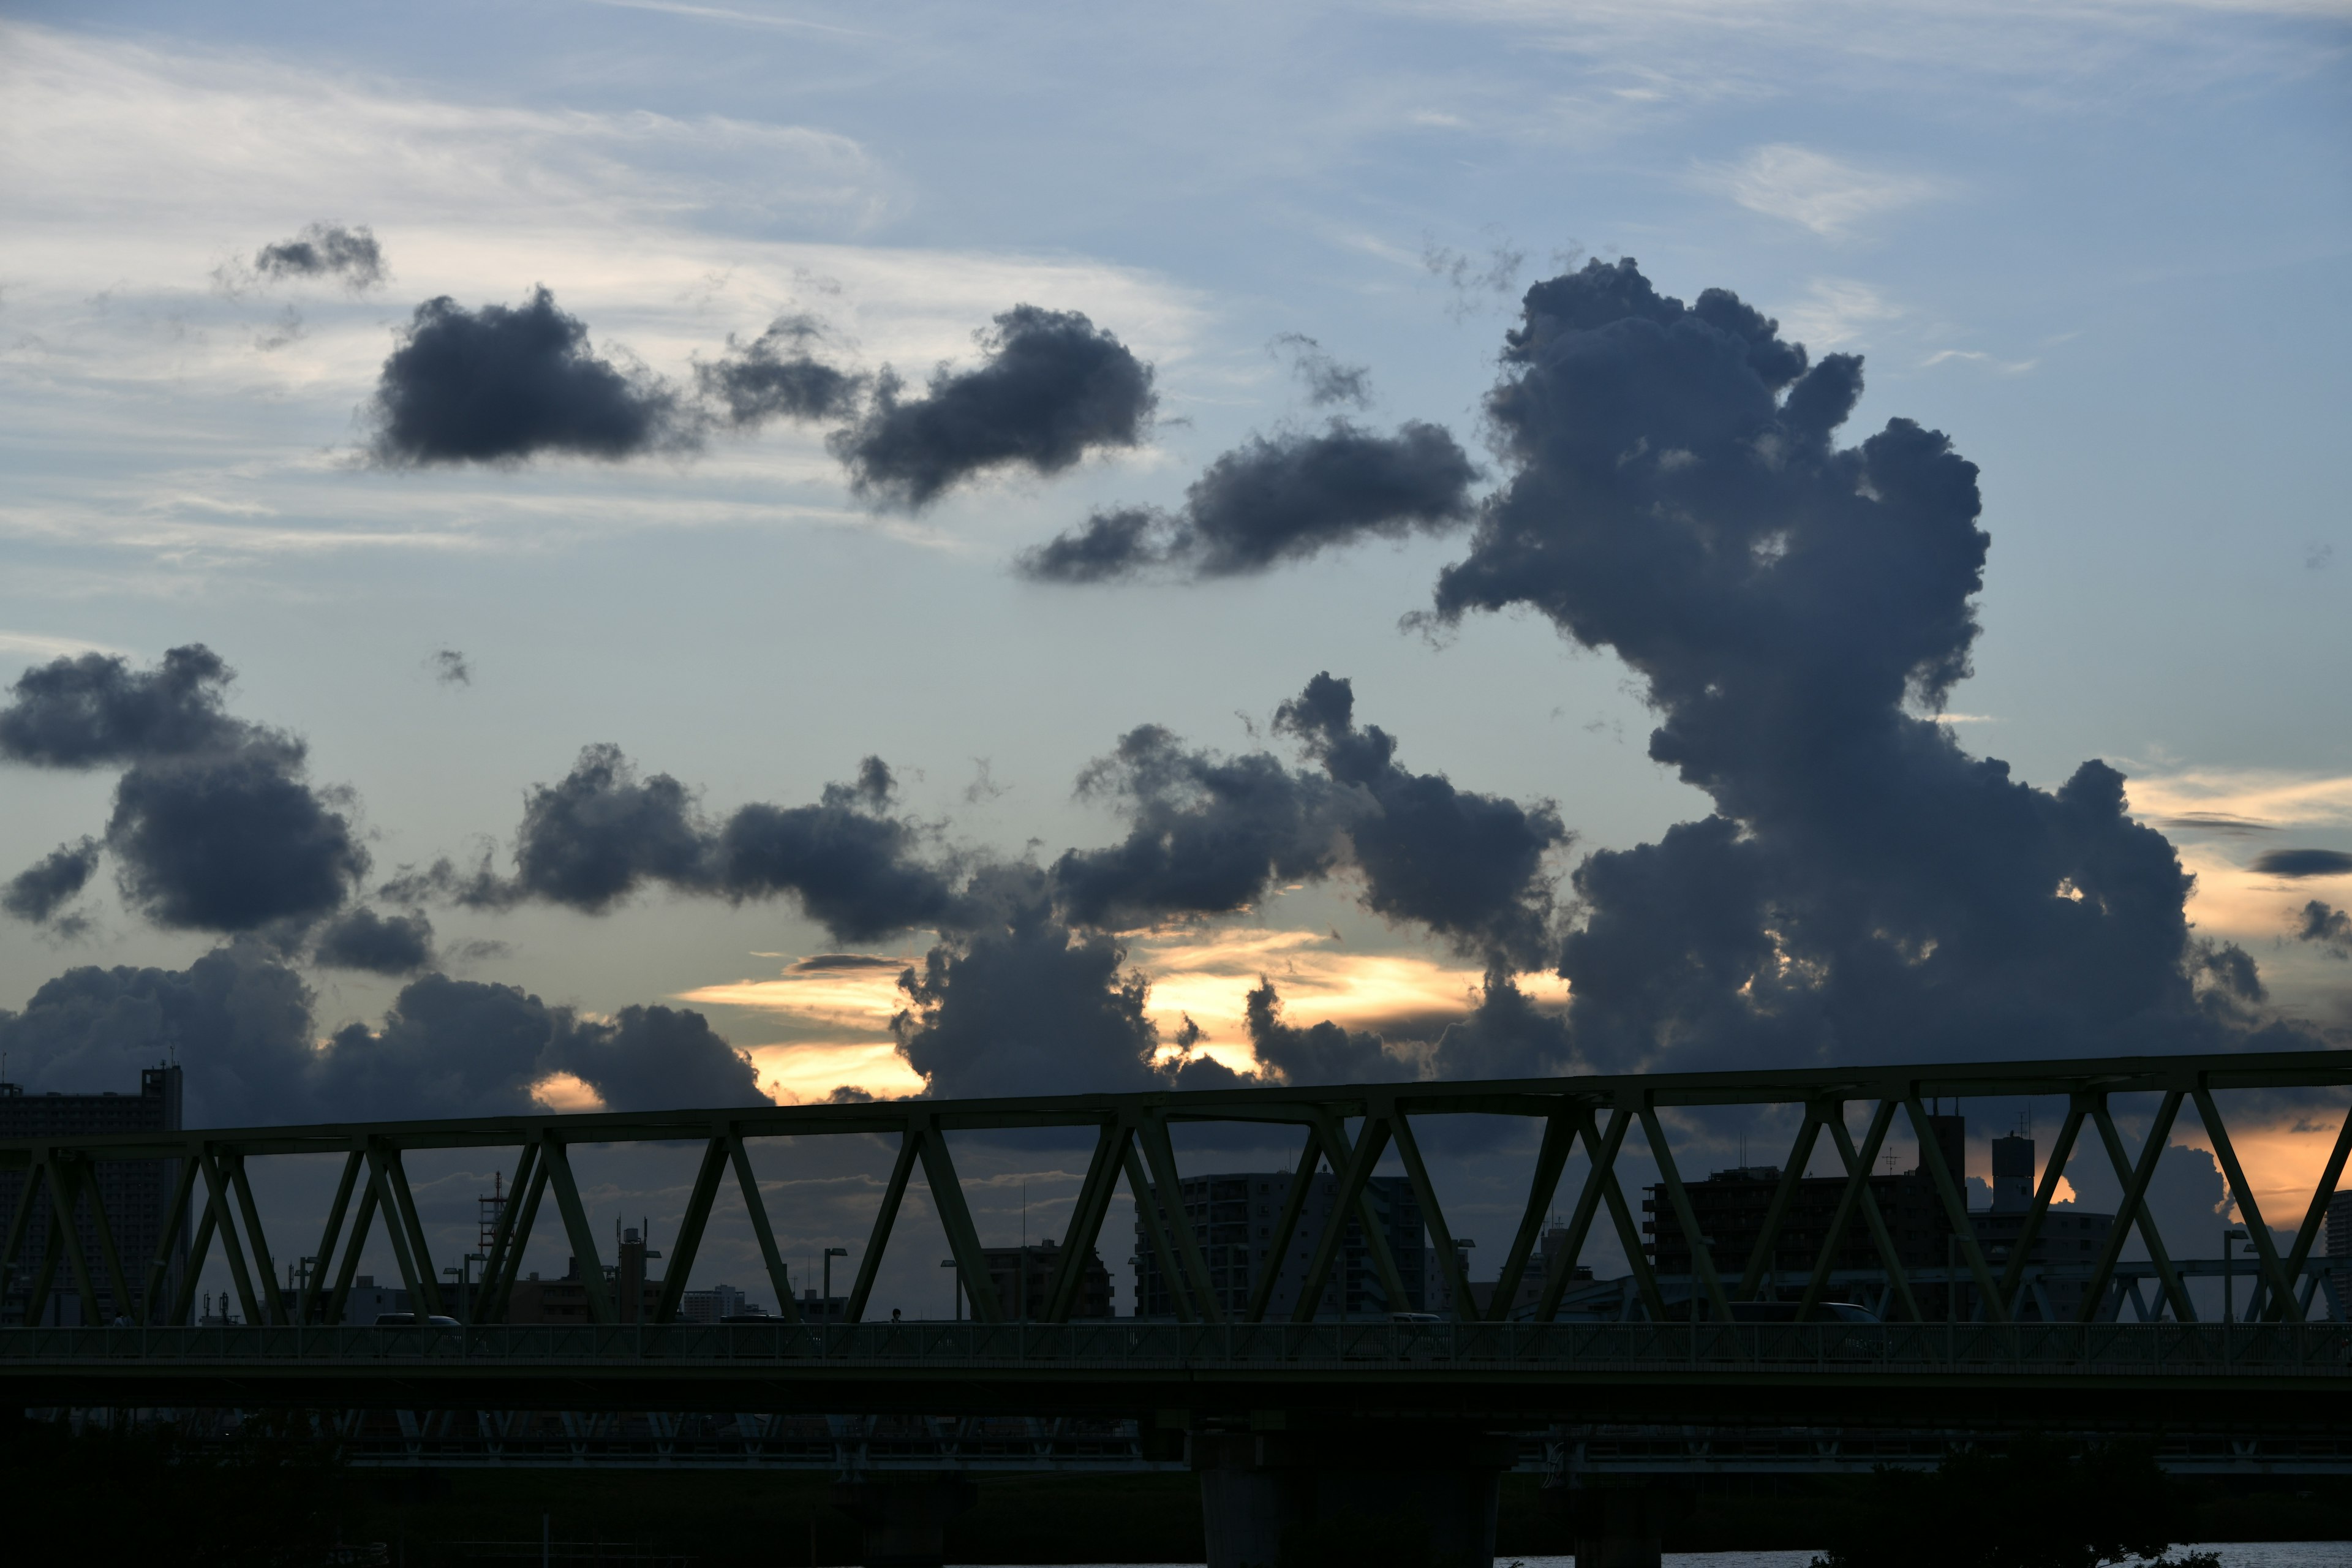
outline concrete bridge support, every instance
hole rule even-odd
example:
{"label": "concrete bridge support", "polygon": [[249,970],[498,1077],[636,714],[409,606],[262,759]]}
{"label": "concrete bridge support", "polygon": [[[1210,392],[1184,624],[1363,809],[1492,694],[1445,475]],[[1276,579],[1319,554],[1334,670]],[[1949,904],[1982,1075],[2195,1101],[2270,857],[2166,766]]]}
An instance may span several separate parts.
{"label": "concrete bridge support", "polygon": [[1493,1563],[1500,1478],[1516,1458],[1513,1440],[1444,1426],[1400,1423],[1328,1432],[1276,1432],[1195,1436],[1192,1454],[1202,1489],[1208,1568],[1486,1568]]}
{"label": "concrete bridge support", "polygon": [[1671,1483],[1635,1478],[1588,1479],[1567,1494],[1576,1568],[1661,1568],[1663,1524],[1672,1499]]}
{"label": "concrete bridge support", "polygon": [[905,1472],[835,1481],[830,1500],[861,1524],[863,1537],[860,1562],[864,1568],[944,1568],[944,1527],[977,1501],[977,1487],[968,1477],[954,1473]]}

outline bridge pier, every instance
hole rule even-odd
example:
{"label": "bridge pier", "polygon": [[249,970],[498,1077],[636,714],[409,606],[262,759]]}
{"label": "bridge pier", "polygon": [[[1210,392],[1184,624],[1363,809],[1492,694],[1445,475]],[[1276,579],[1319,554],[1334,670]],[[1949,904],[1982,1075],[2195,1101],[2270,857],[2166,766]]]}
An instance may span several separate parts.
{"label": "bridge pier", "polygon": [[1642,1478],[1610,1478],[1606,1479],[1586,1479],[1567,1494],[1576,1568],[1661,1568],[1663,1524],[1671,1500],[1670,1483]]}
{"label": "bridge pier", "polygon": [[1370,1563],[1403,1568],[1486,1568],[1493,1563],[1500,1477],[1515,1461],[1511,1438],[1425,1423],[1382,1423],[1328,1432],[1288,1431],[1196,1435],[1192,1447],[1202,1490],[1208,1568],[1352,1568]]}
{"label": "bridge pier", "polygon": [[977,1487],[968,1476],[950,1472],[906,1472],[835,1481],[831,1489],[831,1502],[856,1521],[863,1530],[860,1563],[864,1568],[944,1568],[944,1527],[977,1501]]}

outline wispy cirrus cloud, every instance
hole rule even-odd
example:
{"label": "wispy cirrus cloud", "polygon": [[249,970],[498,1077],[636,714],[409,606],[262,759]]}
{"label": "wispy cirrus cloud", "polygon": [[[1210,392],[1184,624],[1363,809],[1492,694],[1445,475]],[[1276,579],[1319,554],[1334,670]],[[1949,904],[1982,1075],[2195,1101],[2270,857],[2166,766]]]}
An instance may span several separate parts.
{"label": "wispy cirrus cloud", "polygon": [[1942,195],[1944,183],[1927,176],[1877,170],[1794,143],[1772,143],[1756,147],[1730,163],[1699,164],[1696,178],[1748,210],[1801,226],[1832,240],[1851,237],[1866,220]]}

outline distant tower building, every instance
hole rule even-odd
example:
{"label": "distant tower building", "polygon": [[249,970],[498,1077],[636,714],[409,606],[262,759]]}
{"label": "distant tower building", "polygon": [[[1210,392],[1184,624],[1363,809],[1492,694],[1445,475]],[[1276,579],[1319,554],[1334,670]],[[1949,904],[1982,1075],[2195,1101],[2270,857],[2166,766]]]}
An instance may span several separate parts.
{"label": "distant tower building", "polygon": [[[75,1213],[74,1237],[97,1294],[100,1322],[142,1316],[144,1292],[167,1226],[167,1211],[180,1174],[180,1161],[148,1159],[96,1162],[95,1187],[131,1300],[116,1302],[91,1205],[85,1199]],[[0,1140],[76,1139],[94,1134],[182,1130],[182,1069],[175,1065],[143,1069],[137,1096],[109,1091],[94,1094],[28,1093],[20,1085],[0,1082]],[[78,1323],[84,1318],[70,1247],[53,1236],[54,1208],[46,1192],[32,1206],[21,1243],[0,1283],[0,1323]],[[185,1272],[188,1234],[182,1225],[166,1257],[156,1310],[160,1315],[176,1296]],[[0,1170],[0,1215],[14,1216],[28,1176],[25,1169]],[[50,1265],[48,1287],[38,1302],[27,1299],[47,1260]]]}
{"label": "distant tower building", "polygon": [[2035,1143],[2031,1138],[2017,1134],[2007,1134],[1990,1140],[1992,1180],[1992,1208],[1995,1213],[2021,1213],[2030,1208],[2035,1187]]}

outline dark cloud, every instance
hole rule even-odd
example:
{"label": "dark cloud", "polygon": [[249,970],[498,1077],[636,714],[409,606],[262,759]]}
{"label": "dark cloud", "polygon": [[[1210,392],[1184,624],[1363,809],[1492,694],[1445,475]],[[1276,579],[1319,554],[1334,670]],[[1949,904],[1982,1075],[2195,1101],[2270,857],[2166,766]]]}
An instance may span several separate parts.
{"label": "dark cloud", "polygon": [[394,975],[409,973],[429,967],[433,960],[433,931],[429,921],[421,912],[387,916],[365,908],[354,908],[334,919],[318,934],[312,960],[322,966]]}
{"label": "dark cloud", "polygon": [[472,674],[469,662],[460,649],[444,648],[435,652],[427,661],[437,680],[443,685],[470,686]]}
{"label": "dark cloud", "polygon": [[2299,913],[2294,934],[2296,940],[2315,944],[2330,956],[2341,959],[2352,959],[2352,914],[2336,909],[2321,900],[2309,900]]}
{"label": "dark cloud", "polygon": [[349,819],[303,779],[303,754],[298,746],[254,744],[228,753],[143,763],[126,772],[119,782],[105,841],[118,860],[120,887],[127,902],[161,926],[218,931],[248,931],[279,921],[307,922],[334,911],[370,864]]}
{"label": "dark cloud", "polygon": [[1019,465],[1043,476],[1063,471],[1095,448],[1138,446],[1144,438],[1156,405],[1152,371],[1109,332],[1096,328],[1086,315],[1021,305],[996,317],[994,330],[980,338],[985,357],[976,369],[936,371],[920,399],[903,400],[900,381],[887,369],[877,382],[874,405],[856,425],[834,436],[831,447],[850,470],[857,491],[887,503],[919,509],[964,479],[992,468]]}
{"label": "dark cloud", "polygon": [[1343,828],[1368,803],[1262,752],[1232,758],[1184,748],[1179,738],[1159,726],[1143,726],[1123,737],[1114,753],[1091,764],[1079,780],[1079,795],[1116,803],[1133,824],[1126,839],[1107,848],[1066,851],[1052,867],[1052,884],[1066,915],[1077,924],[1134,927],[1171,917],[1231,913],[1256,902],[1271,883],[1326,877],[1339,864],[1344,851]]}
{"label": "dark cloud", "polygon": [[1348,1030],[1326,1019],[1303,1028],[1284,1022],[1279,994],[1271,982],[1263,978],[1245,998],[1246,1028],[1256,1061],[1286,1082],[1300,1084],[1342,1084],[1409,1079],[1416,1076],[1412,1066],[1388,1053],[1379,1034]]}
{"label": "dark cloud", "polygon": [[794,806],[751,803],[715,825],[703,814],[694,792],[668,774],[641,775],[616,746],[586,746],[564,780],[530,789],[515,844],[513,875],[500,876],[487,863],[467,874],[446,862],[386,884],[383,896],[401,901],[437,895],[476,908],[505,908],[528,900],[552,902],[590,913],[602,912],[646,885],[740,901],[790,894],[840,940],[867,940],[949,919],[957,904],[953,870],[925,858],[926,837],[919,827],[889,814],[896,786],[886,763],[866,758],[856,784],[829,785],[816,804]]}
{"label": "dark cloud", "polygon": [[1147,1011],[1148,980],[1126,966],[1126,948],[1108,933],[1076,928],[1055,916],[1045,879],[1033,868],[999,867],[976,878],[971,926],[931,949],[920,968],[908,968],[900,978],[908,1005],[892,1021],[900,1054],[936,1095],[956,1097],[1208,1087],[1235,1081],[1234,1075],[1205,1057],[1155,1064],[1161,1039]]}
{"label": "dark cloud", "polygon": [[722,407],[728,422],[738,427],[756,426],[776,417],[803,422],[850,418],[864,390],[864,379],[815,358],[811,348],[825,335],[820,323],[809,316],[778,318],[762,334],[747,344],[730,338],[728,352],[714,363],[697,365],[696,377],[703,397]]}
{"label": "dark cloud", "polygon": [[470,311],[445,295],[418,306],[398,345],[383,363],[368,416],[373,428],[368,447],[377,462],[393,466],[513,462],[547,451],[613,459],[693,446],[697,432],[673,389],[646,374],[617,367],[593,351],[585,323],[558,309],[550,291],[541,286],[519,308],[490,304]]}
{"label": "dark cloud", "polygon": [[790,972],[799,973],[878,969],[895,969],[902,966],[902,960],[885,956],[856,953],[827,953],[813,955],[800,960],[788,966]]}
{"label": "dark cloud", "polygon": [[1570,1071],[1573,1062],[1572,1044],[1565,1014],[1539,1009],[1517,987],[1507,967],[1489,966],[1479,1005],[1464,1019],[1446,1027],[1436,1043],[1431,1064],[1438,1079],[1467,1079],[1549,1076]]}
{"label": "dark cloud", "polygon": [[1378,726],[1354,727],[1352,683],[1323,672],[1276,711],[1276,729],[1297,736],[1336,784],[1368,796],[1377,808],[1354,814],[1346,827],[1355,862],[1364,876],[1366,906],[1391,921],[1417,922],[1444,936],[1464,952],[1511,960],[1523,969],[1540,966],[1552,915],[1547,858],[1571,838],[1550,803],[1525,806],[1506,798],[1459,790],[1442,774],[1415,774],[1395,763],[1396,740]]}
{"label": "dark cloud", "polygon": [[90,653],[26,669],[10,689],[10,700],[0,710],[0,759],[37,765],[89,768],[218,749],[239,742],[249,728],[226,715],[223,692],[235,675],[219,657],[201,644],[170,649],[153,670],[136,671],[120,656]]}
{"label": "dark cloud", "polygon": [[0,908],[17,918],[37,923],[48,922],[63,907],[80,893],[96,869],[101,847],[96,838],[85,837],[77,843],[64,844],[9,880],[0,894]]}
{"label": "dark cloud", "polygon": [[2167,839],[2127,816],[2121,773],[2091,761],[2054,792],[2015,782],[2002,763],[1972,757],[1906,704],[1937,709],[1968,670],[1986,550],[1975,471],[1942,436],[1899,418],[1853,447],[1832,444],[1862,389],[1858,358],[1810,356],[1736,296],[1710,289],[1691,305],[1657,294],[1631,260],[1589,266],[1530,288],[1487,408],[1509,480],[1485,506],[1466,557],[1440,576],[1434,618],[1531,606],[1580,646],[1613,650],[1638,676],[1659,719],[1650,754],[1714,799],[1715,814],[1633,849],[1593,853],[1574,874],[1581,921],[1559,952],[1577,1055],[1599,1065],[1861,1059],[1895,1049],[1929,1058],[2179,1048],[2224,1038],[2200,993],[2259,984],[2251,960],[2213,962],[2191,944],[2183,906],[2191,882]]}
{"label": "dark cloud", "polygon": [[120,888],[130,906],[167,927],[229,932],[313,921],[337,909],[368,861],[339,796],[316,789],[307,781],[305,748],[292,736],[229,716],[223,694],[234,673],[208,647],[194,644],[171,650],[152,670],[134,670],[120,657],[90,654],[29,669],[13,685],[10,702],[0,710],[0,758],[42,766],[123,766],[103,844],[116,858]]}
{"label": "dark cloud", "polygon": [[43,984],[20,1013],[0,1012],[0,1041],[16,1079],[33,1088],[89,1092],[136,1081],[136,1070],[173,1058],[185,1069],[191,1126],[502,1113],[537,1110],[531,1088],[552,1072],[578,1076],[615,1110],[761,1102],[750,1064],[691,1011],[630,1006],[610,1020],[585,1017],[515,988],[425,974],[405,986],[378,1028],[346,1025],[320,1050],[312,994],[298,974],[260,945],[236,942],[204,955],[184,970],[79,967]]}
{"label": "dark cloud", "polygon": [[1097,582],[1168,567],[1199,578],[1252,574],[1367,539],[1442,531],[1465,524],[1471,517],[1470,489],[1479,471],[1447,430],[1412,420],[1386,437],[1336,418],[1321,432],[1255,437],[1219,458],[1189,487],[1183,509],[1172,515],[1131,508],[1102,513],[1020,559],[1019,569],[1033,579],[1070,583]]}
{"label": "dark cloud", "polygon": [[305,226],[297,237],[267,245],[255,255],[253,265],[256,275],[274,279],[336,277],[355,291],[382,283],[384,276],[384,260],[380,244],[367,226],[345,226],[314,223]]}
{"label": "dark cloud", "polygon": [[1343,364],[1326,353],[1316,339],[1296,332],[1277,335],[1269,345],[1270,352],[1289,358],[1293,371],[1304,386],[1308,402],[1318,407],[1346,405],[1362,408],[1370,404],[1370,369],[1366,366]]}
{"label": "dark cloud", "polygon": [[1152,509],[1129,507],[1094,512],[1082,526],[1063,532],[1045,544],[1023,552],[1015,565],[1020,574],[1034,581],[1075,584],[1100,583],[1131,575],[1161,563],[1167,557],[1167,542],[1178,527],[1168,516]]}
{"label": "dark cloud", "polygon": [[2264,852],[2254,860],[2252,868],[2260,873],[2288,879],[2323,878],[2352,874],[2352,853],[2319,848],[2287,848]]}
{"label": "dark cloud", "polygon": [[1441,774],[1415,774],[1396,763],[1396,739],[1377,727],[1355,728],[1350,684],[1326,673],[1277,711],[1276,730],[1298,737],[1320,771],[1296,770],[1265,752],[1232,757],[1190,749],[1161,727],[1139,727],[1081,776],[1080,795],[1114,802],[1132,821],[1128,837],[1113,847],[1066,852],[1051,869],[1064,915],[1078,924],[1131,928],[1170,918],[1230,913],[1249,906],[1280,883],[1322,879],[1347,866],[1361,873],[1364,905],[1389,920],[1426,925],[1465,952],[1538,964],[1546,955],[1551,905],[1546,858],[1570,837],[1549,804],[1531,805],[1458,789]]}

